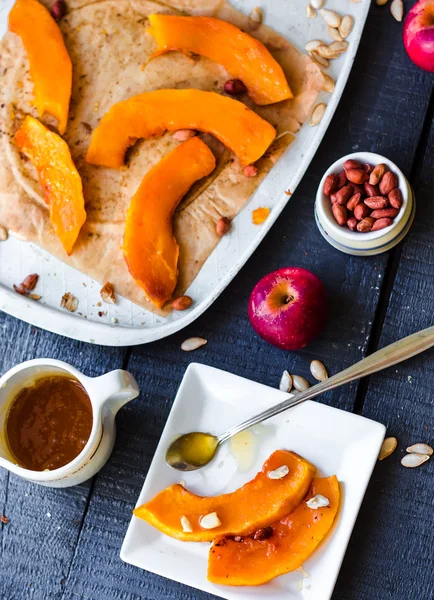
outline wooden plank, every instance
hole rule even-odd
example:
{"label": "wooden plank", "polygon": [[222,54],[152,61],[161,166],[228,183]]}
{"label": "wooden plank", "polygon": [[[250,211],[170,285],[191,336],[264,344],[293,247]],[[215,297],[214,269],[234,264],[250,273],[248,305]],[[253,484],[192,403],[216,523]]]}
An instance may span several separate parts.
{"label": "wooden plank", "polygon": [[[0,598],[10,600],[27,597],[42,600],[60,598],[74,553],[90,488],[90,482],[72,488],[58,489],[42,487],[25,481],[0,468],[0,514],[4,514],[10,521],[1,526],[0,541]],[[1,374],[5,372],[14,365],[31,358],[44,357],[58,358],[69,362],[90,376],[96,376],[121,365],[126,351],[121,349],[97,347],[73,341],[35,328],[0,312],[0,330],[2,334],[0,365]]]}
{"label": "wooden plank", "polygon": [[[396,436],[400,443],[394,454],[377,465],[345,560],[335,595],[336,599],[356,598],[360,600],[407,600],[415,598],[434,599],[433,557],[434,539],[433,498],[434,459],[416,469],[406,469],[399,463],[407,447],[417,442],[425,442],[434,446],[434,403],[432,391],[434,380],[433,367],[434,349],[372,377],[363,407],[363,415],[386,424],[388,435]],[[434,208],[432,197],[434,186],[434,127],[432,122],[434,102],[430,113],[431,129],[420,178],[416,186],[417,210],[415,223],[403,246],[401,258],[387,312],[380,342],[381,347],[416,331],[433,325],[434,271]]]}
{"label": "wooden plank", "polygon": [[[202,317],[185,330],[166,340],[134,349],[128,366],[139,380],[143,396],[122,410],[118,419],[118,440],[111,461],[97,477],[93,493],[65,590],[64,599],[80,598],[89,600],[100,597],[116,600],[210,597],[120,563],[118,555],[126,528],[176,391],[188,363],[193,360],[218,367],[276,387],[284,369],[309,376],[309,362],[313,357],[322,359],[333,374],[363,357],[366,350],[377,305],[387,255],[367,259],[346,256],[330,247],[318,233],[313,217],[313,205],[318,182],[327,166],[340,156],[353,150],[371,150],[386,154],[408,172],[412,164],[429,100],[430,80],[408,66],[394,20],[388,15],[380,21],[377,8],[370,16],[356,63],[341,104],[319,151],[292,200],[258,250],[224,293]],[[330,316],[328,325],[321,338],[304,351],[293,353],[280,351],[260,340],[253,332],[247,320],[246,305],[250,291],[261,276],[282,265],[299,265],[313,270],[323,279],[330,296]],[[353,409],[357,386],[353,385],[334,392],[322,400],[342,408]],[[202,335],[209,343],[191,356],[178,349],[181,341],[192,335]]]}

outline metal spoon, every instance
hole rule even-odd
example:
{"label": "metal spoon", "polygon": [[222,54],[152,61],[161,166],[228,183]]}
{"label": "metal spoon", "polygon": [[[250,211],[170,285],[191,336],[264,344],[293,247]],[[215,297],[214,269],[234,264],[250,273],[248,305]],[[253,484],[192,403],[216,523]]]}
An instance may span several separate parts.
{"label": "metal spoon", "polygon": [[330,390],[359,378],[369,375],[403,361],[434,346],[434,325],[409,336],[382,349],[365,358],[352,366],[301,393],[282,402],[239,424],[232,427],[218,436],[200,432],[194,432],[182,435],[171,444],[166,453],[166,461],[169,466],[182,471],[189,471],[198,469],[209,463],[215,456],[218,446],[240,432],[254,425],[262,422],[278,414]]}

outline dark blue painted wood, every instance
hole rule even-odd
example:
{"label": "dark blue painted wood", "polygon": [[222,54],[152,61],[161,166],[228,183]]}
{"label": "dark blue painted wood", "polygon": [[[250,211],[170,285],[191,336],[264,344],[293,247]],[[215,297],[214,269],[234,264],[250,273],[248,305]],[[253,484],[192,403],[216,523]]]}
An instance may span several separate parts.
{"label": "dark blue painted wood", "polygon": [[[388,256],[365,259],[345,256],[327,245],[318,233],[312,216],[316,185],[327,166],[342,154],[358,149],[379,151],[397,162],[408,174],[413,167],[432,88],[432,78],[413,67],[405,56],[400,39],[400,26],[389,14],[389,8],[373,7],[350,80],[331,126],[302,184],[264,242],[235,280],[206,314],[184,331],[168,339],[133,349],[128,366],[139,380],[143,394],[119,413],[117,442],[111,460],[92,482],[67,490],[50,490],[27,484],[0,470],[0,510],[11,519],[0,532],[0,599],[114,600],[201,599],[212,597],[120,563],[119,552],[130,516],[185,368],[192,358],[276,387],[284,368],[308,376],[308,364],[313,357],[322,359],[333,374],[364,356],[371,338]],[[432,512],[429,482],[432,477],[432,463],[416,471],[403,472],[398,454],[377,468],[334,596],[335,600],[432,599]],[[264,343],[251,331],[246,314],[246,300],[255,282],[268,271],[290,263],[314,270],[324,281],[330,296],[330,323],[318,341],[301,353],[284,353]],[[381,343],[385,344],[431,322],[433,219],[431,204],[433,142],[431,138],[418,191],[419,220],[404,248]],[[401,441],[400,448],[432,434],[432,408],[428,397],[434,379],[429,369],[432,353],[394,371],[372,378],[363,413],[385,422]],[[27,358],[46,355],[66,359],[91,375],[121,366],[126,351],[84,345],[40,331],[0,314],[1,371]],[[331,393],[324,401],[351,411],[364,398],[357,398],[357,384]],[[192,334],[207,337],[209,344],[191,356],[178,349],[182,340]]]}

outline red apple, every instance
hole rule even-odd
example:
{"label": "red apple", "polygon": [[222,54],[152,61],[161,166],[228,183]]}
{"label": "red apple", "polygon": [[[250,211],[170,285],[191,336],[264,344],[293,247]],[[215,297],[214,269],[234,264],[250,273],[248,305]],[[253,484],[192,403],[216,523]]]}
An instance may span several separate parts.
{"label": "red apple", "polygon": [[319,278],[306,269],[295,267],[286,267],[275,271],[267,275],[258,282],[254,288],[249,299],[248,308],[248,315],[253,329],[266,341],[282,349],[293,350],[303,348],[319,335],[325,325],[327,314],[327,298],[325,289]]}
{"label": "red apple", "polygon": [[408,13],[405,19],[403,33],[404,46],[411,60],[418,66],[430,72],[434,72],[434,0],[419,0],[411,9]]}

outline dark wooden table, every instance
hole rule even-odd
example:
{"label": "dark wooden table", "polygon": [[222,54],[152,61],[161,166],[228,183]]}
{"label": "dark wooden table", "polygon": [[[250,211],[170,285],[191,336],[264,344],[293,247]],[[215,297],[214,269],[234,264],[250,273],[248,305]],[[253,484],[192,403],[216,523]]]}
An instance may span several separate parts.
{"label": "dark wooden table", "polygon": [[[310,359],[320,358],[334,374],[382,346],[434,323],[434,103],[433,76],[414,67],[406,56],[401,39],[402,26],[392,18],[387,7],[372,6],[355,64],[339,107],[320,148],[299,188],[259,249],[213,306],[186,330],[162,341],[134,348],[105,348],[61,338],[0,313],[0,372],[24,360],[37,357],[63,358],[93,377],[120,366],[131,371],[140,383],[141,396],[123,409],[117,417],[118,433],[114,452],[101,473],[81,486],[60,490],[31,485],[0,468],[0,510],[9,520],[0,529],[0,600],[80,600],[206,599],[211,596],[121,563],[118,555],[129,520],[178,386],[192,356],[179,350],[180,342],[191,335],[205,336],[209,344],[195,353],[193,359],[277,387],[283,369],[309,377]],[[421,441],[434,442],[433,412],[434,350],[394,368],[321,397],[319,401],[381,421],[400,442],[396,454],[376,466],[334,591],[333,600],[434,600],[434,530],[433,507],[434,459],[415,470],[402,468],[399,461],[407,445]],[[314,223],[313,208],[316,187],[326,167],[342,155],[355,150],[374,151],[388,156],[406,173],[415,191],[417,202],[416,222],[405,241],[389,253],[369,258],[355,258],[342,254],[324,242]],[[285,264],[308,267],[322,278],[329,293],[331,313],[326,330],[319,339],[304,351],[287,353],[266,344],[255,335],[248,322],[246,304],[250,290],[261,276]]]}

